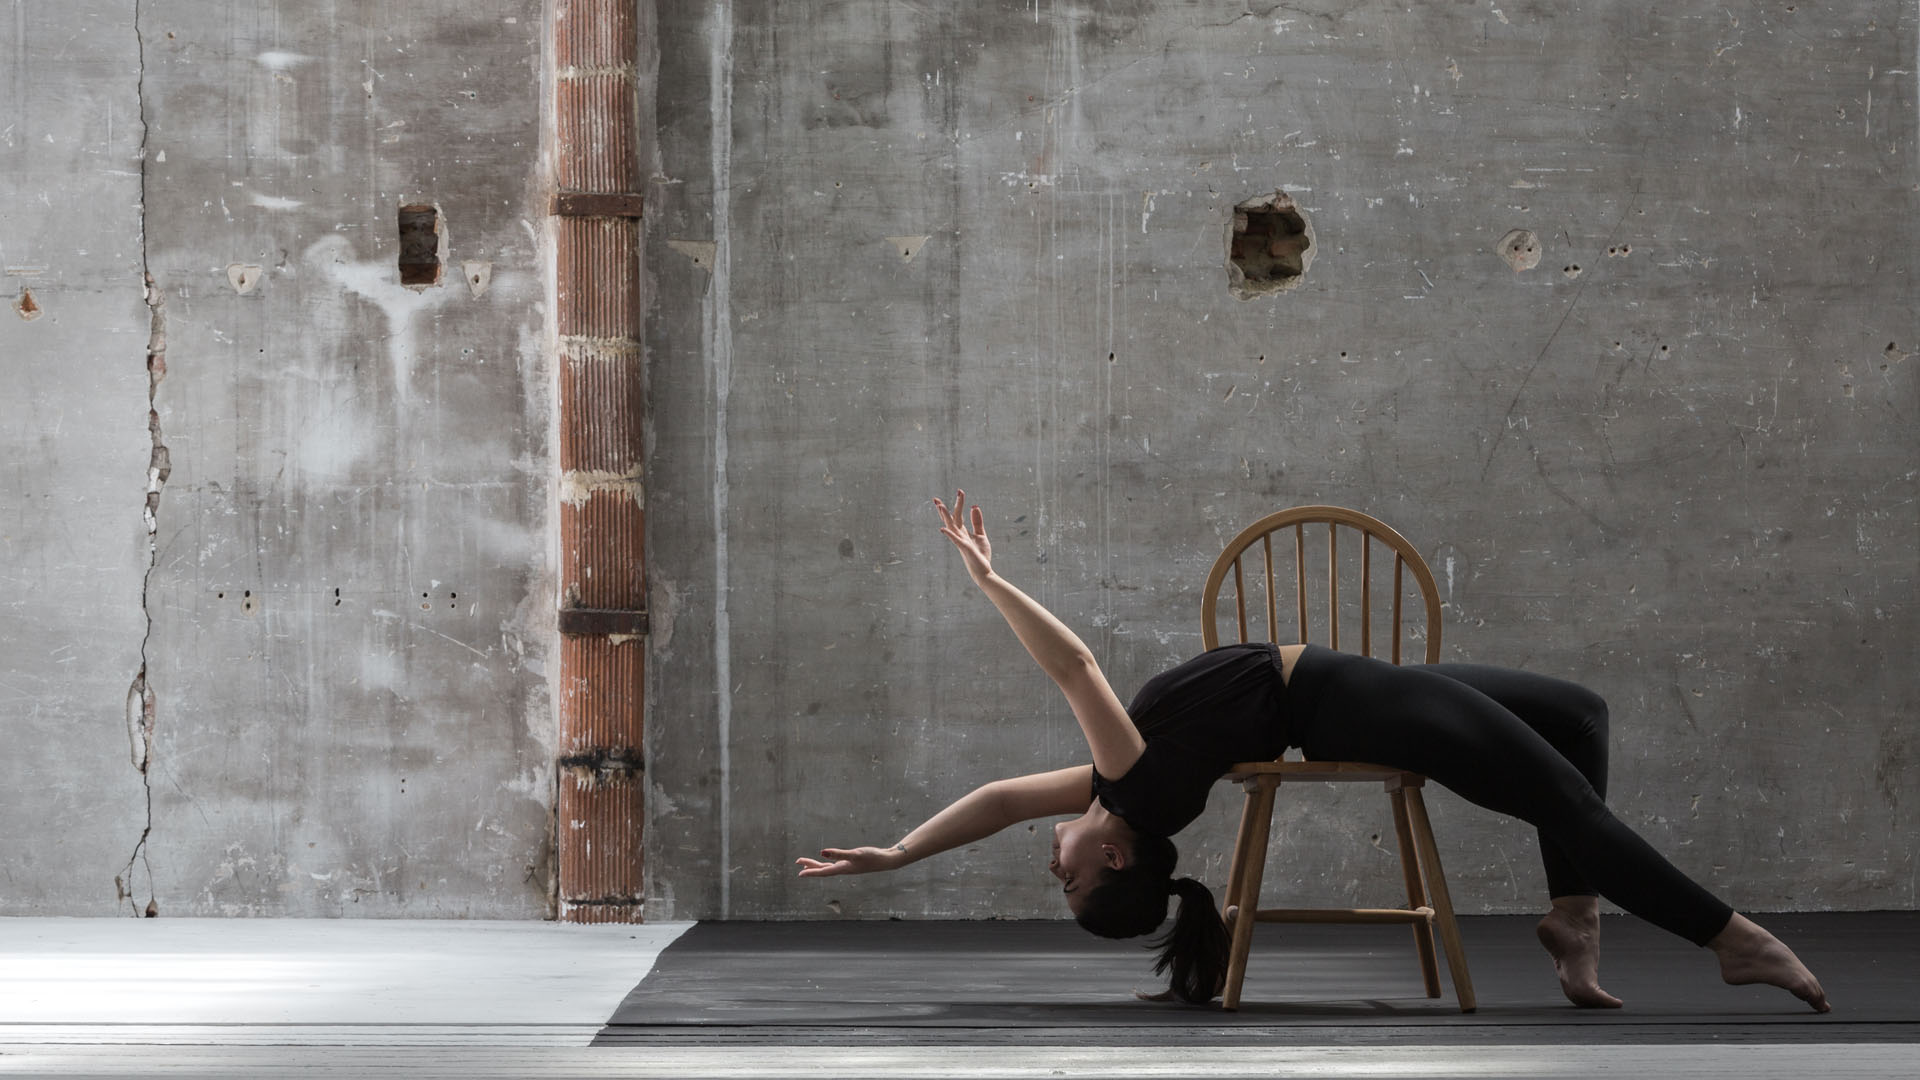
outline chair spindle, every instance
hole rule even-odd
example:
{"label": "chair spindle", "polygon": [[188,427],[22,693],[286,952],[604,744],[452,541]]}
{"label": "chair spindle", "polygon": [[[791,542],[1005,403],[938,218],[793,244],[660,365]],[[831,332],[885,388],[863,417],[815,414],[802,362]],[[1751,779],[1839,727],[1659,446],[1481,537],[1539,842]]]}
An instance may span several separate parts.
{"label": "chair spindle", "polygon": [[1397,665],[1401,662],[1401,641],[1402,577],[1404,558],[1396,553],[1394,569],[1392,611],[1393,615],[1392,638],[1392,662]]}
{"label": "chair spindle", "polygon": [[1362,549],[1360,594],[1361,614],[1361,651],[1363,655],[1371,656],[1370,619],[1370,562],[1372,539],[1370,534],[1361,530],[1360,541]]}
{"label": "chair spindle", "polygon": [[1265,579],[1268,621],[1268,631],[1267,640],[1278,642],[1277,615],[1271,534],[1263,534],[1262,539],[1265,561]]}
{"label": "chair spindle", "polygon": [[1235,596],[1239,641],[1243,642],[1247,641],[1247,632],[1244,596],[1244,586],[1241,563],[1240,559],[1236,558],[1234,562]]}
{"label": "chair spindle", "polygon": [[1338,525],[1329,522],[1328,576],[1331,648],[1338,651],[1340,647],[1340,628],[1338,602],[1337,533]]}
{"label": "chair spindle", "polygon": [[1299,628],[1299,642],[1304,644],[1309,641],[1308,634],[1307,596],[1306,583],[1306,561],[1304,547],[1304,523],[1295,523],[1296,555],[1295,561],[1296,573],[1296,592]]}

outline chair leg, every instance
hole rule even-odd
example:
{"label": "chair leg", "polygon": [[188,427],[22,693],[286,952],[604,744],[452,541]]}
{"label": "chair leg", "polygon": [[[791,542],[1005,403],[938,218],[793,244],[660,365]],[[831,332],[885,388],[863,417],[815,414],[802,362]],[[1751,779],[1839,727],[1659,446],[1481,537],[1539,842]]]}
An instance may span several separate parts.
{"label": "chair leg", "polygon": [[1246,851],[1251,839],[1254,808],[1257,801],[1254,790],[1248,789],[1243,802],[1243,810],[1229,867],[1229,875],[1221,901],[1221,916],[1225,917],[1226,909],[1237,903],[1237,897],[1247,860]]}
{"label": "chair leg", "polygon": [[[1407,894],[1409,909],[1418,909],[1428,903],[1419,868],[1419,858],[1410,827],[1405,789],[1396,787],[1390,793],[1404,882]],[[1427,997],[1438,998],[1441,994],[1432,920],[1412,924]]]}
{"label": "chair leg", "polygon": [[1244,865],[1239,876],[1239,888],[1229,899],[1239,909],[1232,933],[1229,967],[1223,993],[1222,1008],[1229,1011],[1237,1010],[1251,947],[1252,932],[1257,919],[1259,897],[1269,841],[1273,803],[1278,780],[1271,777],[1260,777],[1257,792],[1248,793],[1251,832],[1244,853]]}
{"label": "chair leg", "polygon": [[1453,908],[1421,791],[1417,788],[1409,788],[1405,790],[1407,807],[1425,881],[1432,899],[1439,931],[1461,1011],[1474,1012],[1477,1004]]}

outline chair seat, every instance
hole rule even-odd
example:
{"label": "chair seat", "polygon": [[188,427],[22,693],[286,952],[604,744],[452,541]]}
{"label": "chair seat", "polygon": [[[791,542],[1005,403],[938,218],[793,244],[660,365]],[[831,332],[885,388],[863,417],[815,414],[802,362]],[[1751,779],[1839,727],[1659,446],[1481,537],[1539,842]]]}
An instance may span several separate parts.
{"label": "chair seat", "polygon": [[1229,767],[1223,778],[1240,783],[1257,776],[1277,776],[1282,780],[1338,782],[1381,781],[1389,784],[1389,790],[1396,786],[1417,787],[1424,785],[1425,776],[1392,767],[1369,763],[1341,761],[1305,761],[1275,760],[1237,763]]}

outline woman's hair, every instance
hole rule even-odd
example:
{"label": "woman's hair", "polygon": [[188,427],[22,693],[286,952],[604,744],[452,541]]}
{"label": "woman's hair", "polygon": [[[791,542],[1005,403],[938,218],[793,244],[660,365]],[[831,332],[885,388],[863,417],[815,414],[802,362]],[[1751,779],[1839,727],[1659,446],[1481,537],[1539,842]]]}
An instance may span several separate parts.
{"label": "woman's hair", "polygon": [[1179,895],[1180,903],[1173,927],[1149,945],[1160,952],[1153,969],[1156,975],[1171,971],[1170,994],[1190,1003],[1205,1004],[1221,991],[1226,977],[1230,940],[1207,886],[1192,877],[1172,879],[1178,851],[1166,837],[1136,833],[1131,858],[1123,868],[1106,870],[1100,881],[1089,893],[1076,920],[1084,929],[1107,938],[1129,938],[1153,932],[1166,920],[1169,896]]}

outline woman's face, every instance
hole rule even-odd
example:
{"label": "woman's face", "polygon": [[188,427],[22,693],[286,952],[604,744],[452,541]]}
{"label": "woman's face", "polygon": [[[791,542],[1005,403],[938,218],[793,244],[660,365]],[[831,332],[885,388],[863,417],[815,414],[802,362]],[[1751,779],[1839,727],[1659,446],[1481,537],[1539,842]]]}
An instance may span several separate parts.
{"label": "woman's face", "polygon": [[1058,823],[1053,827],[1052,848],[1049,870],[1060,882],[1070,910],[1078,917],[1088,893],[1099,884],[1105,870],[1122,868],[1127,862],[1126,827],[1123,821],[1110,813],[1096,801],[1079,817]]}

